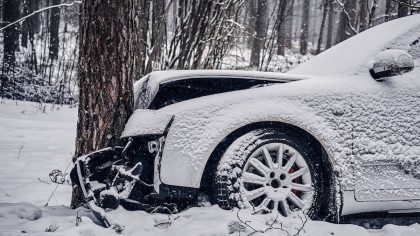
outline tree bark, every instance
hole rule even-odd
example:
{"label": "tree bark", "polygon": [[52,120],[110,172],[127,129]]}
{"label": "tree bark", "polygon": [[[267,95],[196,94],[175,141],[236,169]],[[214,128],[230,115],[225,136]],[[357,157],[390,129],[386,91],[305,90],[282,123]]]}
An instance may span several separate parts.
{"label": "tree bark", "polygon": [[[18,52],[19,46],[19,25],[15,24],[5,29],[3,32],[4,37],[3,42],[3,60],[2,73],[8,73],[14,69],[16,61],[16,57],[15,54],[17,50]],[[19,10],[19,1],[13,0],[4,0],[3,4],[3,22],[6,24],[16,21],[20,17]]]}
{"label": "tree bark", "polygon": [[266,0],[258,0],[257,5],[257,13],[255,22],[254,27],[254,37],[252,45],[250,62],[251,66],[255,67],[259,67],[260,63],[261,51],[264,46],[265,38],[267,33],[266,30],[268,21],[267,12],[268,8],[268,4]]}
{"label": "tree bark", "polygon": [[[60,8],[55,8],[51,9],[49,25],[50,38],[49,53],[49,59],[52,61],[58,59],[59,43],[59,33],[60,13]],[[61,2],[61,0],[52,0],[52,4],[50,5],[59,5]]]}
{"label": "tree bark", "polygon": [[[120,143],[119,138],[126,122],[133,110],[133,83],[135,75],[139,74],[135,62],[140,52],[134,50],[138,41],[135,37],[135,19],[138,1],[134,0],[117,1],[111,0],[84,0],[81,7],[79,51],[79,104],[76,145],[76,157],[107,146],[112,146]],[[73,190],[72,207],[77,207],[81,200],[77,190]]]}
{"label": "tree bark", "polygon": [[303,10],[301,27],[300,44],[300,53],[303,55],[307,54],[308,40],[309,22],[310,4],[310,0],[304,0],[303,5],[303,7],[302,12]]}

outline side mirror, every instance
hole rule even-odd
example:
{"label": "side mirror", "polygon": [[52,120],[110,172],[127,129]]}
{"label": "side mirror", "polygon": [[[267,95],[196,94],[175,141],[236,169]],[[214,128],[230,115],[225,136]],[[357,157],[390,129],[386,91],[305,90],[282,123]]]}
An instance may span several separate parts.
{"label": "side mirror", "polygon": [[370,70],[370,73],[373,78],[378,81],[382,81],[389,77],[403,74],[413,70],[415,66],[414,60],[411,55],[402,50],[390,49],[382,52],[377,55],[373,62],[373,66]]}

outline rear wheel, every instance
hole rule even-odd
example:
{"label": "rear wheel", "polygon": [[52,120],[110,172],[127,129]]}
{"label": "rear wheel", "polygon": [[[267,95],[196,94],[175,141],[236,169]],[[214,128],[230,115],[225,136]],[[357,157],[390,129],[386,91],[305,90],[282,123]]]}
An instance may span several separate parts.
{"label": "rear wheel", "polygon": [[244,135],[233,142],[225,152],[218,165],[215,177],[214,188],[216,192],[216,201],[222,208],[229,209],[238,206],[242,208],[252,208],[256,211],[263,212],[278,212],[284,216],[288,216],[296,212],[304,212],[313,218],[317,215],[322,204],[321,194],[324,187],[324,174],[322,168],[322,155],[312,142],[305,137],[291,131],[272,129],[258,129]]}

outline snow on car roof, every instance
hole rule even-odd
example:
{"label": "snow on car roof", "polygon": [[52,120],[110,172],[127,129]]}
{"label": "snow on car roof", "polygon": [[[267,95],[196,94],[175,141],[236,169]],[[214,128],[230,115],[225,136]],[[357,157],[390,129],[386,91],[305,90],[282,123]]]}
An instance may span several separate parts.
{"label": "snow on car roof", "polygon": [[369,29],[349,39],[342,42],[327,50],[306,62],[289,71],[290,74],[308,74],[318,76],[350,75],[359,74],[364,74],[368,73],[368,67],[370,62],[377,54],[385,49],[407,49],[402,47],[402,43],[408,45],[420,37],[420,15],[413,15],[388,22]]}
{"label": "snow on car roof", "polygon": [[281,81],[285,81],[298,80],[303,79],[308,77],[297,75],[290,75],[282,73],[276,72],[271,72],[249,71],[227,70],[166,70],[164,71],[155,71],[150,74],[150,79],[161,84],[169,81],[173,81],[179,79],[198,77],[215,77],[213,78],[222,77],[231,77],[255,79],[263,79]]}

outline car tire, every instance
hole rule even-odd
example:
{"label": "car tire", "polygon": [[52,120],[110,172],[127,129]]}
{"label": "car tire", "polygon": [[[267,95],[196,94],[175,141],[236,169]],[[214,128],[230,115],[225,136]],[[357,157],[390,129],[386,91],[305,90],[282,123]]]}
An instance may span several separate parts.
{"label": "car tire", "polygon": [[[243,135],[237,139],[226,149],[217,166],[213,185],[214,197],[217,204],[224,209],[231,209],[235,207],[246,208],[252,207],[255,211],[268,212],[277,211],[285,217],[295,212],[302,211],[313,219],[318,218],[321,209],[325,202],[330,200],[332,196],[324,196],[331,192],[325,187],[326,174],[323,167],[322,149],[307,136],[291,130],[270,128],[272,129],[257,129]],[[282,159],[278,153],[282,153]]]}

